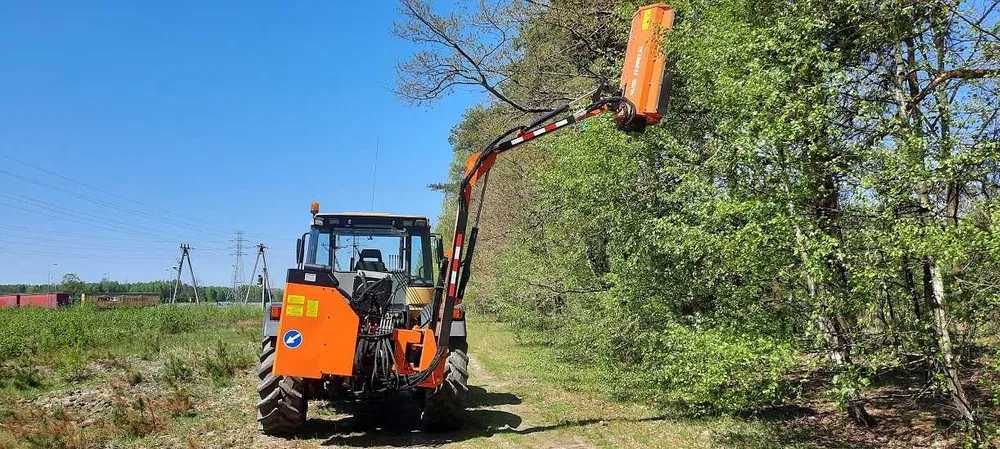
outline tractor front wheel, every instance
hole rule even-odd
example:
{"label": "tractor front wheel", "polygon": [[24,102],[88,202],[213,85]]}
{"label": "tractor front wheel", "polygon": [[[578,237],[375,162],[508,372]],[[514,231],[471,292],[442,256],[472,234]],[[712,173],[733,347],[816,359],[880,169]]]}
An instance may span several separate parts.
{"label": "tractor front wheel", "polygon": [[288,434],[294,432],[304,424],[306,419],[308,403],[305,394],[305,384],[301,379],[292,377],[278,376],[273,373],[276,345],[276,337],[268,337],[263,340],[258,371],[260,381],[257,387],[260,399],[257,405],[257,418],[260,428],[265,434],[274,435]]}
{"label": "tractor front wheel", "polygon": [[469,391],[468,384],[468,369],[469,359],[466,352],[467,348],[464,341],[458,344],[452,344],[444,372],[444,381],[436,388],[427,392],[421,417],[421,423],[426,430],[433,431],[445,431],[459,429],[464,424],[466,400]]}

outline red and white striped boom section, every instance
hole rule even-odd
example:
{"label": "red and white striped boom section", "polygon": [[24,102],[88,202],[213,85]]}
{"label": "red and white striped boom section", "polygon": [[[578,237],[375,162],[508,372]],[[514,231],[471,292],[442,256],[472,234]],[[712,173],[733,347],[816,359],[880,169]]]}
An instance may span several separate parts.
{"label": "red and white striped boom section", "polygon": [[602,108],[592,110],[586,109],[578,111],[571,115],[558,121],[543,126],[532,130],[526,131],[515,138],[501,143],[496,146],[496,153],[503,152],[542,135],[575,123],[591,116],[599,114],[605,110]]}
{"label": "red and white striped boom section", "polygon": [[[614,97],[595,102],[586,108],[549,123],[545,123],[566,110],[566,106],[555,110],[544,116],[528,127],[509,130],[481,151],[470,156],[466,162],[465,176],[459,187],[458,203],[453,239],[453,248],[448,262],[441,267],[441,279],[446,286],[439,284],[434,303],[435,311],[432,325],[438,338],[438,348],[447,348],[450,336],[451,324],[454,307],[462,303],[465,287],[471,273],[471,264],[478,232],[478,218],[466,237],[471,199],[474,186],[478,180],[485,177],[495,163],[497,155],[541,136],[613,109],[620,126],[633,120],[635,108],[630,101],[620,97]],[[507,138],[515,132],[517,137]]]}

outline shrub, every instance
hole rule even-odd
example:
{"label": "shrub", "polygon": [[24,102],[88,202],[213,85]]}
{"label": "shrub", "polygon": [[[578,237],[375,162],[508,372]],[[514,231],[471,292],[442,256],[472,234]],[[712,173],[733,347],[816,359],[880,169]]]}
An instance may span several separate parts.
{"label": "shrub", "polygon": [[132,398],[121,395],[113,398],[111,410],[111,423],[117,431],[128,437],[142,437],[155,432],[163,428],[163,421],[154,413],[155,407],[150,405],[149,399],[141,395]]}
{"label": "shrub", "polygon": [[81,348],[74,346],[63,350],[59,355],[58,363],[59,369],[66,381],[71,382],[79,382],[88,378],[90,374],[87,368],[89,361],[88,354]]}
{"label": "shrub", "polygon": [[12,447],[21,447],[35,449],[82,449],[96,446],[96,441],[84,434],[76,423],[77,419],[59,408],[49,413],[35,408],[23,407],[12,411],[9,419],[0,424],[0,430],[14,438],[19,444]]}
{"label": "shrub", "polygon": [[160,334],[155,334],[151,335],[147,335],[140,339],[141,344],[140,353],[140,358],[143,360],[150,361],[158,358],[162,349],[162,342]]}
{"label": "shrub", "polygon": [[144,378],[141,372],[130,368],[124,373],[125,381],[131,386],[135,386],[143,382]]}
{"label": "shrub", "polygon": [[26,364],[25,365],[9,366],[0,366],[0,388],[5,388],[10,387],[16,390],[23,390],[41,388],[44,384],[43,379],[38,369],[33,366]]}
{"label": "shrub", "polygon": [[760,337],[750,337],[719,330],[696,330],[680,325],[669,325],[657,332],[635,335],[635,360],[609,360],[604,363],[612,375],[608,390],[616,398],[648,400],[696,415],[723,412],[740,412],[779,404],[794,393],[795,384],[789,374],[798,364],[796,354],[788,344]]}
{"label": "shrub", "polygon": [[179,417],[183,416],[190,417],[195,415],[193,401],[191,395],[187,389],[175,386],[165,398],[163,408],[173,417]]}
{"label": "shrub", "polygon": [[231,379],[238,371],[247,367],[252,363],[252,359],[244,352],[234,350],[221,340],[217,340],[214,350],[207,352],[202,360],[203,362],[203,368],[216,385],[223,385],[228,384]]}
{"label": "shrub", "polygon": [[177,386],[183,382],[191,380],[193,376],[193,370],[188,366],[187,362],[176,355],[171,354],[163,366],[161,373],[164,380],[168,385]]}

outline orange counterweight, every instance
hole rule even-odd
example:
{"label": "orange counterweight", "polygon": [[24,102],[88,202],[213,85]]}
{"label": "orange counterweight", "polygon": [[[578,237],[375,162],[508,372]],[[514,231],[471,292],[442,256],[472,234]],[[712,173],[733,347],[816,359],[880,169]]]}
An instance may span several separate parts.
{"label": "orange counterweight", "polygon": [[276,342],[276,355],[273,371],[275,375],[319,379],[326,375],[352,376],[360,320],[352,309],[347,298],[335,287],[301,284],[288,282],[286,286],[282,312]]}

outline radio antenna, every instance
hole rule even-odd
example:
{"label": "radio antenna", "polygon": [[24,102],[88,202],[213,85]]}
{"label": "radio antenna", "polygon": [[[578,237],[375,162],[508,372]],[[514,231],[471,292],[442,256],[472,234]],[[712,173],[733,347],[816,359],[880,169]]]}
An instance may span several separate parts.
{"label": "radio antenna", "polygon": [[371,202],[370,211],[374,212],[375,208],[375,195],[377,172],[377,165],[378,157],[380,146],[380,140],[377,136],[376,142],[374,158],[373,162],[372,179],[371,198]]}

